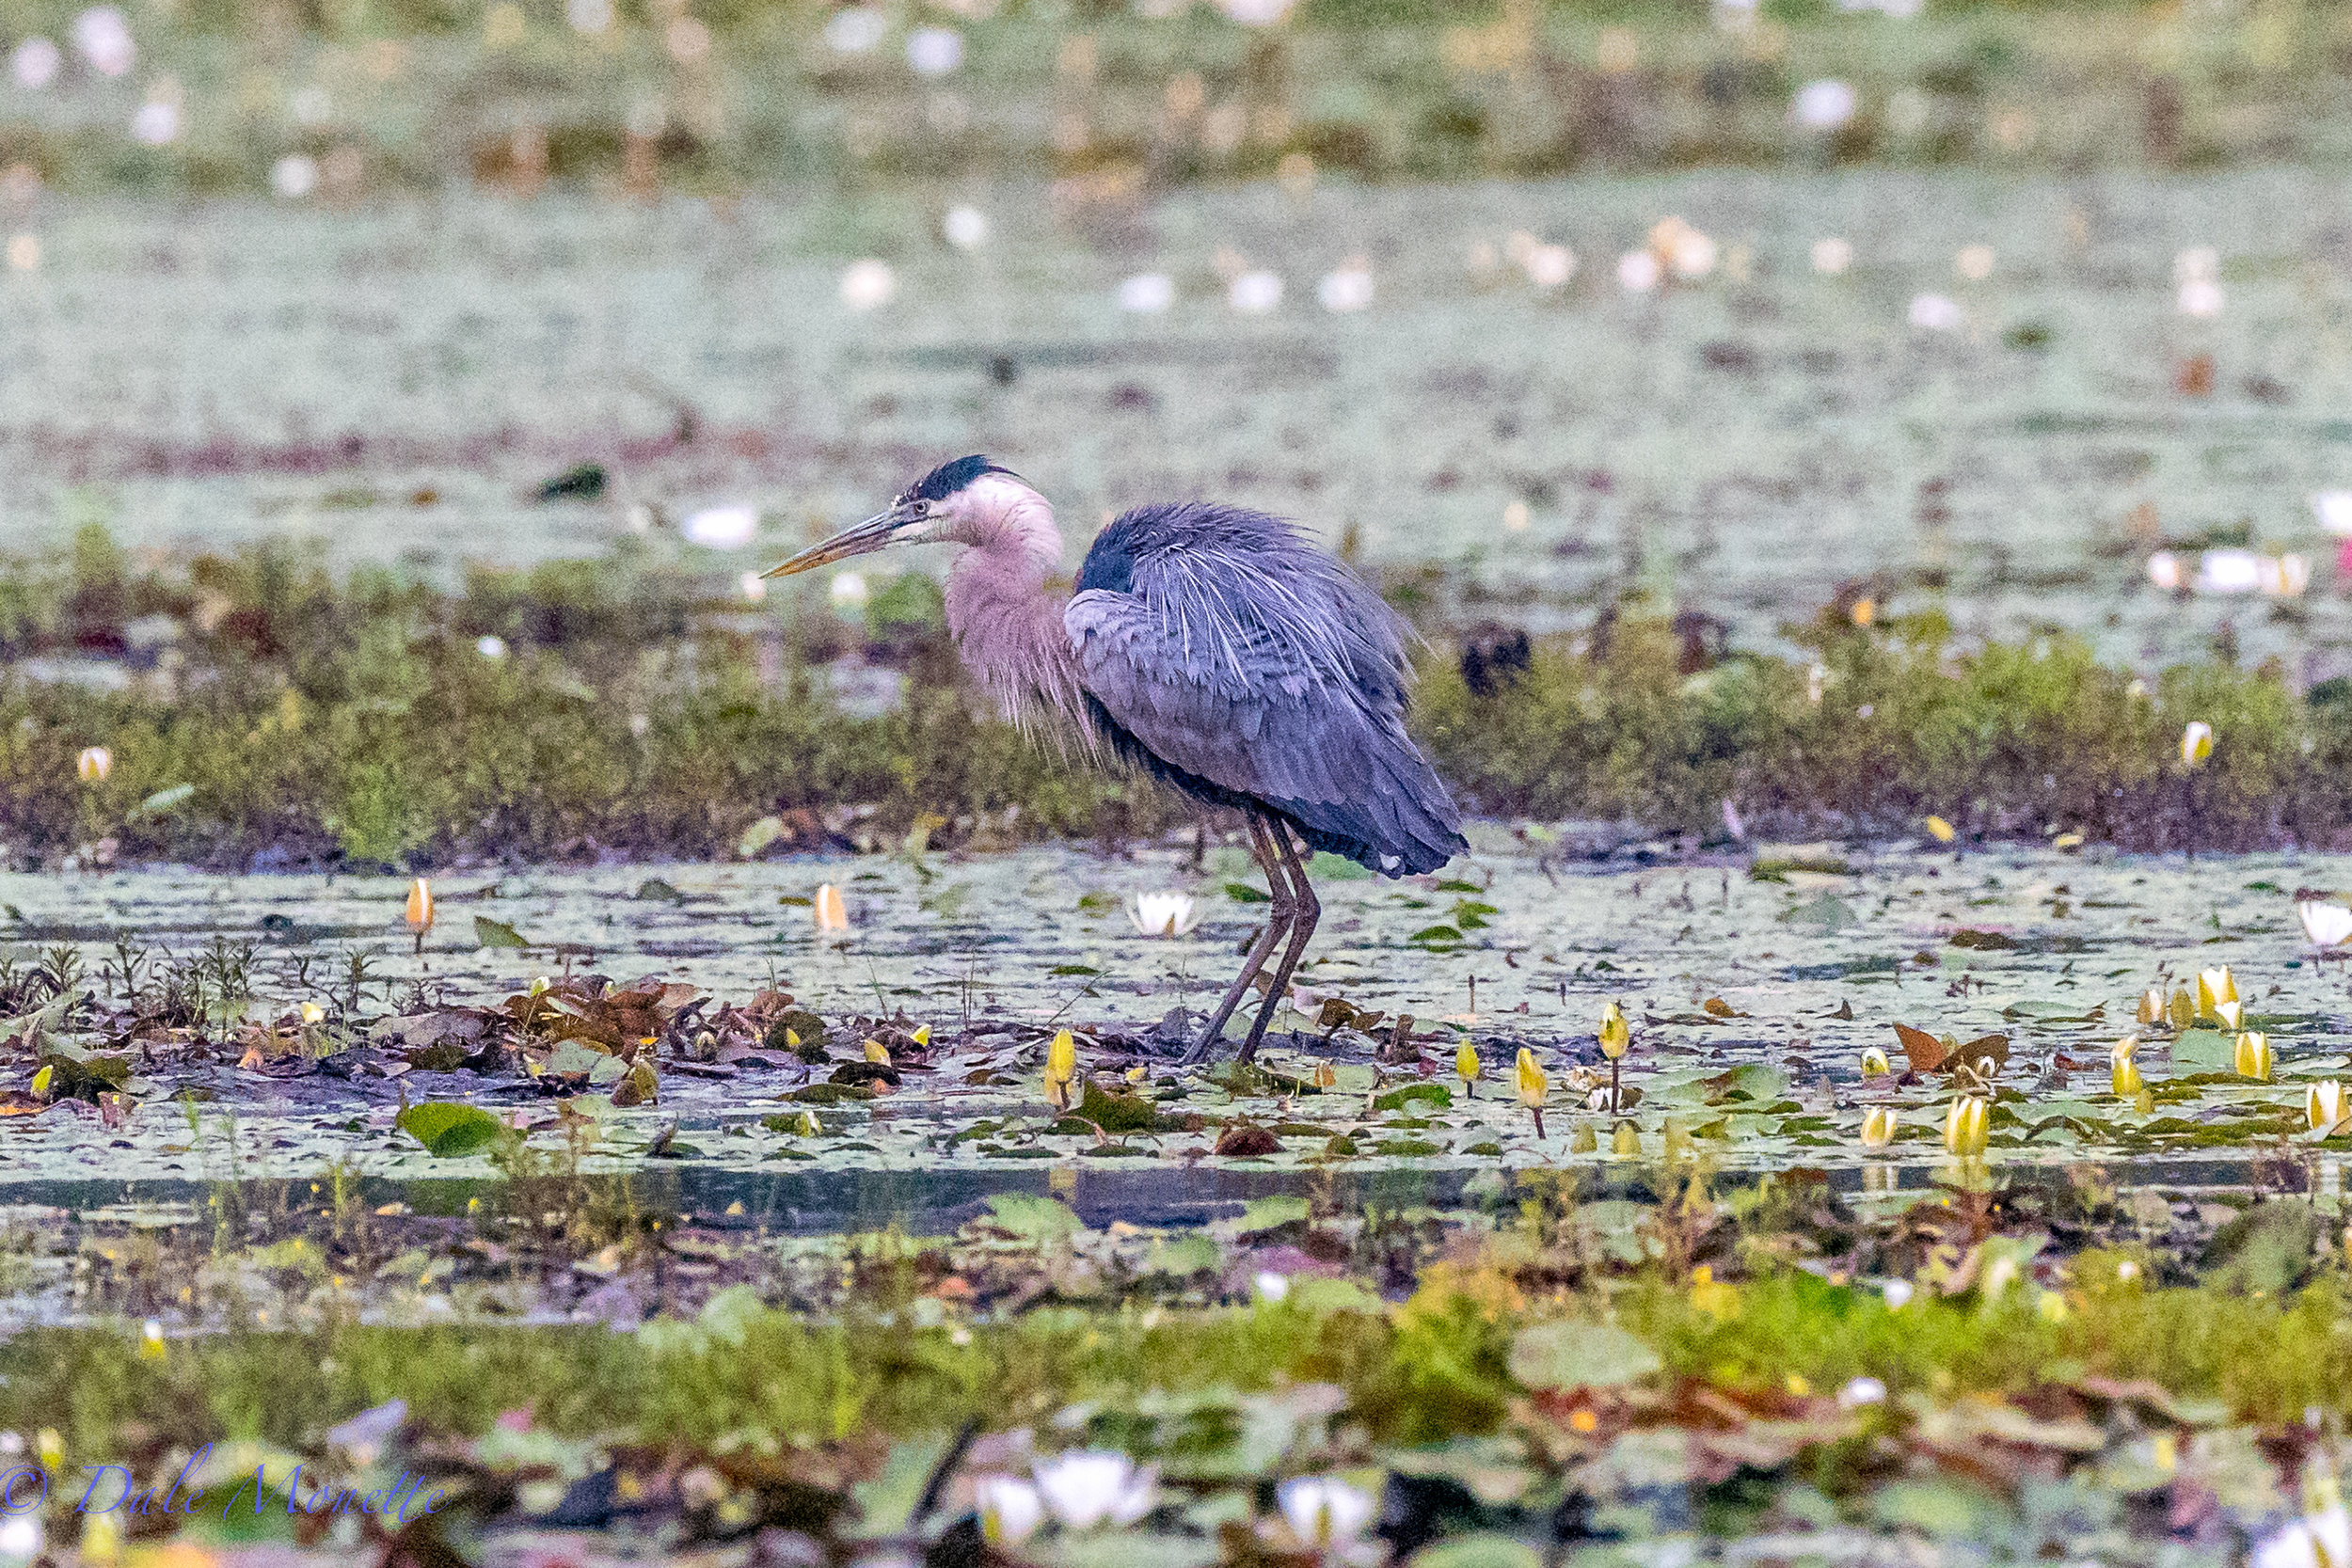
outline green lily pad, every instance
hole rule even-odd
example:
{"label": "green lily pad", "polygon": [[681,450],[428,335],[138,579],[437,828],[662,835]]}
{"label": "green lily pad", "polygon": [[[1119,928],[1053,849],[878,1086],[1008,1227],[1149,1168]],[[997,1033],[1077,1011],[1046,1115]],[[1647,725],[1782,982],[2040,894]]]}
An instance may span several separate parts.
{"label": "green lily pad", "polygon": [[1066,1205],[1054,1198],[1024,1194],[996,1194],[988,1198],[991,1224],[1021,1240],[1040,1244],[1064,1239],[1086,1228],[1083,1220]]}
{"label": "green lily pad", "polygon": [[477,946],[483,948],[526,949],[532,945],[529,940],[520,934],[514,926],[485,916],[476,915],[473,922]]}
{"label": "green lily pad", "polygon": [[1508,1358],[1512,1377],[1528,1387],[1542,1389],[1616,1386],[1634,1382],[1661,1370],[1663,1363],[1654,1350],[1630,1333],[1613,1324],[1560,1320],[1521,1330],[1514,1338]]}
{"label": "green lily pad", "polygon": [[477,1106],[456,1102],[427,1102],[409,1107],[399,1115],[395,1125],[411,1135],[435,1157],[454,1158],[473,1154],[492,1145],[510,1130],[496,1116]]}

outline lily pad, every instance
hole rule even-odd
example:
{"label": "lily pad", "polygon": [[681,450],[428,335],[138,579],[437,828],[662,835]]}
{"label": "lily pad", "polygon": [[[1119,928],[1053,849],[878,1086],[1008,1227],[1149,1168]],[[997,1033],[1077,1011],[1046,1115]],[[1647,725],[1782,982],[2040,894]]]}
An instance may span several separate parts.
{"label": "lily pad", "polygon": [[526,949],[532,945],[529,940],[520,934],[513,925],[477,914],[473,920],[477,947],[488,948]]}
{"label": "lily pad", "polygon": [[1508,1358],[1512,1377],[1526,1386],[1541,1389],[1570,1389],[1578,1387],[1611,1387],[1629,1384],[1661,1370],[1663,1364],[1655,1351],[1632,1334],[1613,1324],[1558,1320],[1521,1330],[1514,1338]]}
{"label": "lily pad", "polygon": [[509,1130],[496,1116],[477,1106],[455,1102],[428,1102],[409,1107],[399,1115],[395,1124],[412,1136],[437,1158],[457,1158],[476,1153],[494,1143]]}
{"label": "lily pad", "polygon": [[1024,1194],[997,1194],[987,1198],[991,1224],[1023,1241],[1041,1244],[1067,1238],[1086,1228],[1083,1220],[1066,1205],[1054,1198]]}

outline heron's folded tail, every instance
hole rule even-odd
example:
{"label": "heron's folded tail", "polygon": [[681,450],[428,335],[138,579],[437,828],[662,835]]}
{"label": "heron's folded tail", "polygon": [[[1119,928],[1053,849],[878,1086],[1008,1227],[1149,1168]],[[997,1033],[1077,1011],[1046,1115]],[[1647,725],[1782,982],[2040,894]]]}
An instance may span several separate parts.
{"label": "heron's folded tail", "polygon": [[1400,738],[1395,749],[1384,748],[1374,755],[1366,791],[1359,799],[1340,802],[1282,802],[1283,808],[1311,847],[1343,856],[1391,879],[1436,871],[1469,847],[1459,829],[1460,816],[1443,785],[1418,752]]}

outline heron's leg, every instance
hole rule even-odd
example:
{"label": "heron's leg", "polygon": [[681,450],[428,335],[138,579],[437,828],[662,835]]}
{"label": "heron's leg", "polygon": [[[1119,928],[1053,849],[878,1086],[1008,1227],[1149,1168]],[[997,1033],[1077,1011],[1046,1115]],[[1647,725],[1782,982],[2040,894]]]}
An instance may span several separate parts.
{"label": "heron's leg", "polygon": [[1270,1022],[1287,993],[1288,985],[1319,923],[1320,906],[1293,838],[1286,824],[1275,823],[1271,829],[1283,866],[1293,882],[1295,896],[1288,945],[1248,1036],[1238,1055],[1238,1060],[1250,1061],[1268,1029]]}
{"label": "heron's leg", "polygon": [[1248,954],[1241,970],[1198,1040],[1184,1059],[1188,1064],[1207,1059],[1222,1038],[1225,1028],[1250,984],[1263,968],[1278,941],[1293,920],[1295,901],[1279,853],[1263,818],[1253,811],[1247,816],[1254,859],[1267,874],[1271,899],[1267,925]]}

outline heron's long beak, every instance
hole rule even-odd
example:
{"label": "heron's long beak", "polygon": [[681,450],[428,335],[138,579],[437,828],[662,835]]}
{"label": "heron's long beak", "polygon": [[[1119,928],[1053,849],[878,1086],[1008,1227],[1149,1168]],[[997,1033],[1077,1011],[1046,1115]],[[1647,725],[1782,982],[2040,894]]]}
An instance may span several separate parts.
{"label": "heron's long beak", "polygon": [[897,542],[899,531],[923,519],[922,513],[902,503],[839,532],[762,574],[767,579],[795,575],[850,558],[878,551]]}

